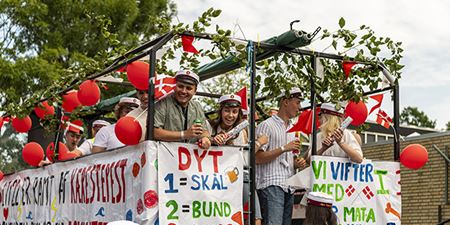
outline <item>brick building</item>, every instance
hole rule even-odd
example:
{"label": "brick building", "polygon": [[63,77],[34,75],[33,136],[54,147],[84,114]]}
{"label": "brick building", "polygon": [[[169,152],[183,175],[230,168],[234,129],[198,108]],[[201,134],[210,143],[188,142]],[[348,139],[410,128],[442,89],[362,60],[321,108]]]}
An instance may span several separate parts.
{"label": "brick building", "polygon": [[[428,151],[429,160],[425,166],[418,170],[411,170],[401,165],[402,211],[402,225],[425,225],[438,224],[438,222],[450,219],[450,204],[448,196],[448,174],[449,170],[446,161],[433,146],[434,145],[449,157],[450,145],[450,132],[443,132],[441,133],[430,133],[412,137],[408,137],[401,141],[401,149],[410,144],[414,143],[423,145]],[[393,143],[391,139],[363,145],[364,157],[375,160],[393,160]]]}

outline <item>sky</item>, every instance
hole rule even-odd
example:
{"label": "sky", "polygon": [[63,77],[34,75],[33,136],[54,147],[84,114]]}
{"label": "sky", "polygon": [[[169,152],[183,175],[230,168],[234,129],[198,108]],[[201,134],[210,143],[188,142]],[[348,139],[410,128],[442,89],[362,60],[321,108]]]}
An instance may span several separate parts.
{"label": "sky", "polygon": [[[246,39],[263,40],[278,35],[288,30],[290,21],[300,19],[300,23],[293,25],[297,29],[312,32],[319,26],[330,31],[338,30],[338,21],[342,16],[346,21],[346,28],[351,30],[356,29],[363,24],[371,27],[377,36],[389,37],[397,42],[401,40],[404,51],[401,64],[405,65],[400,82],[400,109],[409,106],[417,107],[432,119],[437,121],[437,128],[442,130],[450,119],[450,31],[445,24],[450,20],[450,1],[433,1],[432,5],[428,1],[384,0],[371,1],[365,0],[316,0],[312,1],[298,0],[260,0],[256,1],[244,0],[175,0],[178,10],[177,21],[185,23],[192,23],[202,13],[211,7],[222,10],[220,17],[213,20],[213,24],[218,24],[223,28],[235,31],[238,23]],[[235,36],[242,38],[243,34],[239,31]],[[384,104],[390,100],[385,96]],[[324,49],[312,49],[316,51],[321,51]]]}

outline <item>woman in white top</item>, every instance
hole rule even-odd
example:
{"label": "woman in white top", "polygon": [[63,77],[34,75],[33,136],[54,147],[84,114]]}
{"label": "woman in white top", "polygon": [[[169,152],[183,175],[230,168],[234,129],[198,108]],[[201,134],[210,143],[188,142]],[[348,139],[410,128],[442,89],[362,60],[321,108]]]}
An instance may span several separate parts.
{"label": "woman in white top", "polygon": [[[333,104],[327,103],[323,103],[321,106],[319,116],[321,126],[320,127],[320,131],[317,135],[317,155],[331,156],[348,158],[352,161],[360,164],[363,160],[363,154],[360,145],[354,135],[348,130],[343,130],[340,128],[342,122],[343,114],[342,110],[337,110]],[[311,149],[308,154],[311,155]]]}
{"label": "woman in white top", "polygon": [[[226,133],[238,125],[243,121],[243,114],[241,104],[241,100],[240,96],[236,95],[224,95],[219,98],[220,107],[218,111],[218,118],[208,122],[211,126],[211,133],[213,138],[212,142],[218,145],[238,145],[242,146],[247,145],[248,141],[247,129],[244,129],[237,134],[233,137],[228,138]],[[244,188],[243,197],[244,204],[249,201],[249,197],[247,193],[249,193],[249,175],[247,169],[244,172]],[[262,219],[258,197],[256,195],[255,200],[255,213],[256,223],[254,224],[260,225]],[[266,144],[268,140],[267,136],[262,136],[257,139],[256,144],[256,148],[260,148],[260,146]],[[248,164],[248,160],[244,157],[244,161]],[[249,154],[244,153],[245,157]]]}

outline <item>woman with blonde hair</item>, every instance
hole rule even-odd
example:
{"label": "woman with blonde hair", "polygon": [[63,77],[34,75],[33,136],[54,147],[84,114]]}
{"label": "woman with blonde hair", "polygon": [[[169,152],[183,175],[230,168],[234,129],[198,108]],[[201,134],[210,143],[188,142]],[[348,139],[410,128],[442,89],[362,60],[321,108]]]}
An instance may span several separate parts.
{"label": "woman with blonde hair", "polygon": [[[335,105],[328,103],[323,103],[320,108],[319,117],[321,126],[320,127],[320,131],[317,135],[317,155],[331,156],[348,158],[352,161],[360,164],[363,160],[363,155],[360,144],[351,131],[346,129],[342,130],[341,126],[343,115],[342,109],[340,110],[336,109]],[[311,152],[310,150],[309,154],[310,156]]]}

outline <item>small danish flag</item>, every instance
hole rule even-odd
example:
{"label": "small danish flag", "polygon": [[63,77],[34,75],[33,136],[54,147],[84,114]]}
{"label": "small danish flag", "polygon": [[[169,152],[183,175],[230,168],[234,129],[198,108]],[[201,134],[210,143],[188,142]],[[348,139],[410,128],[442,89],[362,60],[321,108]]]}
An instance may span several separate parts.
{"label": "small danish flag", "polygon": [[387,113],[380,109],[379,110],[377,114],[377,117],[376,122],[381,125],[388,129],[391,125],[393,122],[392,118],[387,115]]}

